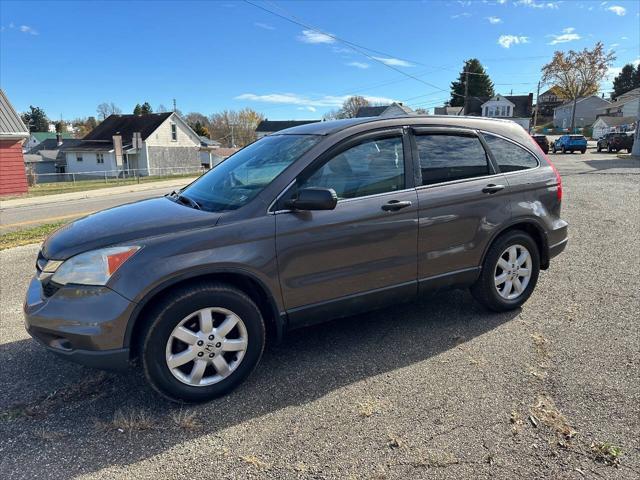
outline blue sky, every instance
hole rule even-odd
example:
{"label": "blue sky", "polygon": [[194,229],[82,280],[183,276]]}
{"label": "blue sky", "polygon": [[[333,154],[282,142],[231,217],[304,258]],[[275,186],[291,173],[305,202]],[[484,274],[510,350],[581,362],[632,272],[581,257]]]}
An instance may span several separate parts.
{"label": "blue sky", "polygon": [[[272,119],[318,118],[328,110],[337,108],[345,96],[357,93],[378,102],[400,100],[413,107],[433,108],[449,98],[449,86],[460,70],[464,59],[476,57],[485,65],[500,94],[535,92],[541,66],[550,59],[554,51],[591,47],[599,39],[618,56],[612,74],[627,62],[637,62],[640,55],[640,1],[585,1],[523,0],[375,2],[254,1],[263,7],[366,48],[367,56],[328,36],[290,22],[242,1],[63,2],[4,1],[0,2],[0,84],[20,112],[32,105],[42,106],[51,119],[96,115],[97,104],[112,101],[128,114],[137,102],[149,101],[155,109],[160,103],[170,108],[173,97],[182,112],[198,111],[208,115],[226,109],[254,108]],[[409,78],[389,66],[422,80]],[[610,80],[601,87],[610,91]]]}

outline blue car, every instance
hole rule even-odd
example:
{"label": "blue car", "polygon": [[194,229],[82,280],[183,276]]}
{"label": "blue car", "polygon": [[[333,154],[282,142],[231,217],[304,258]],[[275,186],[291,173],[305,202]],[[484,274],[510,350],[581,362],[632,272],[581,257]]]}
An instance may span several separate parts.
{"label": "blue car", "polygon": [[552,148],[553,153],[555,153],[559,150],[563,153],[568,153],[566,152],[574,153],[574,151],[580,151],[583,155],[586,151],[587,147],[587,142],[586,138],[582,135],[563,135],[554,141]]}

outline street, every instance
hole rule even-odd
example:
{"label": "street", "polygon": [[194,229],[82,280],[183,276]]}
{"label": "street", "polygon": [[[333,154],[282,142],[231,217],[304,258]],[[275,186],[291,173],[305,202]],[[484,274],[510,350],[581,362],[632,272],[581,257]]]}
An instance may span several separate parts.
{"label": "street", "polygon": [[[563,218],[571,224],[569,246],[540,277],[534,296],[519,310],[501,315],[480,309],[467,291],[450,291],[409,304],[293,332],[280,345],[268,345],[261,363],[248,381],[229,395],[201,406],[181,406],[167,403],[152,392],[138,370],[123,374],[105,373],[71,364],[55,357],[30,338],[24,330],[21,305],[39,248],[38,244],[0,251],[0,365],[0,477],[5,479],[58,478],[197,478],[306,478],[339,479],[347,478],[568,479],[600,478],[621,479],[640,478],[640,216],[640,161],[590,150],[587,154],[549,155],[564,179]],[[140,193],[2,211],[4,225],[100,209],[162,193],[148,190]],[[603,444],[621,447],[620,466],[608,466]]]}

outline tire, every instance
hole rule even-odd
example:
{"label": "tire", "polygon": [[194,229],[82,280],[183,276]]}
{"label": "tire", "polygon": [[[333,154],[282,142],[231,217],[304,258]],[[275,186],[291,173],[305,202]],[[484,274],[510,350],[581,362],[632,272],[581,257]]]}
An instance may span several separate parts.
{"label": "tire", "polygon": [[555,144],[552,149],[553,154],[556,154],[556,149]]}
{"label": "tire", "polygon": [[608,153],[612,153],[613,151],[612,147],[609,144],[607,147],[607,151]]}
{"label": "tire", "polygon": [[561,152],[564,154],[566,154],[567,151],[565,146],[562,146],[561,148]]}
{"label": "tire", "polygon": [[601,146],[599,144],[597,147],[597,151],[599,154],[602,150]]}
{"label": "tire", "polygon": [[632,148],[627,148],[627,151],[630,155],[632,152]]}
{"label": "tire", "polygon": [[[530,235],[520,230],[512,230],[498,237],[489,248],[484,260],[480,276],[470,289],[474,298],[487,309],[498,312],[508,311],[518,308],[527,301],[535,288],[538,279],[540,267],[540,257],[537,245]],[[497,277],[503,274],[508,277],[507,272],[500,269],[500,275],[498,275],[498,263],[510,247],[519,246],[527,250],[529,254],[529,263],[522,263],[529,268],[530,273],[526,285],[522,285],[523,278],[518,277],[518,282],[524,287],[519,294],[515,289],[515,281],[510,284],[513,289],[513,294],[518,296],[511,298],[505,298],[499,291],[505,291],[510,280],[501,284],[502,288],[496,286]],[[516,250],[522,256],[523,249]]]}
{"label": "tire", "polygon": [[582,149],[581,152],[581,154],[585,154],[586,153],[586,149]]}
{"label": "tire", "polygon": [[[160,394],[171,401],[193,403],[207,401],[230,392],[248,377],[260,360],[265,344],[265,324],[259,309],[253,301],[242,291],[222,283],[205,283],[200,285],[178,289],[164,298],[151,315],[151,320],[142,337],[141,359],[145,375],[151,386]],[[178,354],[188,352],[183,358],[192,359],[170,369],[168,362],[172,357],[177,364],[184,360],[176,360]],[[182,332],[191,331],[185,335],[188,343],[174,336],[180,325]],[[195,373],[203,363],[207,363],[200,375]],[[222,329],[231,328],[223,335]],[[229,320],[226,328],[222,325]]]}

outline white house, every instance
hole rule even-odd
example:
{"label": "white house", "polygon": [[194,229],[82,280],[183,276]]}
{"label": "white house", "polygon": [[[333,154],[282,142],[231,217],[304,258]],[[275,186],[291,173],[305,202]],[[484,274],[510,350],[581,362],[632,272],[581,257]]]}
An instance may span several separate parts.
{"label": "white house", "polygon": [[636,88],[620,96],[612,103],[598,109],[598,116],[614,116],[629,117],[638,115],[638,109],[640,102],[640,88]]}
{"label": "white house", "polygon": [[620,116],[599,116],[593,125],[593,138],[597,139],[606,134],[606,133],[623,132],[629,132],[635,130],[636,126],[637,118],[636,116],[628,116],[624,117]]}
{"label": "white house", "polygon": [[[580,98],[576,101],[575,112],[575,127],[583,127],[591,125],[594,123],[601,108],[609,106],[610,102],[596,95]],[[554,127],[559,128],[566,129],[571,127],[571,123],[573,108],[573,101],[568,101],[554,109],[553,123]]]}
{"label": "white house", "polygon": [[480,105],[480,112],[482,117],[501,118],[513,121],[522,126],[525,130],[529,131],[531,119],[533,94],[526,95],[506,96],[497,94]]}
{"label": "white house", "polygon": [[93,176],[105,176],[153,175],[196,172],[201,169],[199,149],[201,144],[200,138],[181,117],[173,112],[138,115],[112,115],[107,118],[77,144],[63,149],[66,155],[67,173],[83,174]]}

